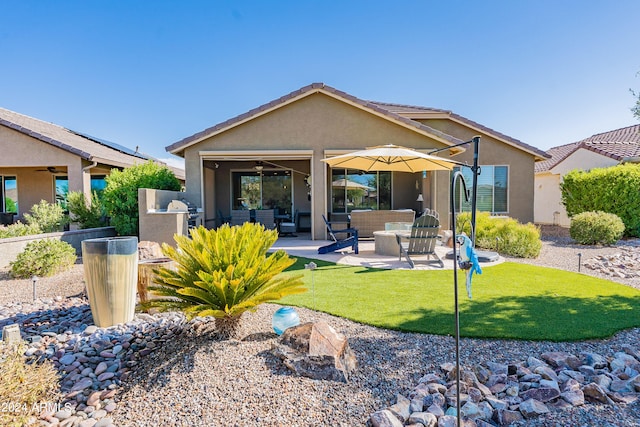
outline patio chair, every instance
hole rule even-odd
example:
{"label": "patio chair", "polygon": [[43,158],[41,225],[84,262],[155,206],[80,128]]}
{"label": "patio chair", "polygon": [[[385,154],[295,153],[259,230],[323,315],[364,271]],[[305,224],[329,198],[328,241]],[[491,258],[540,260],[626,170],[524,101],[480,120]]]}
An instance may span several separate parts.
{"label": "patio chair", "polygon": [[251,219],[249,210],[232,210],[231,213],[231,220],[230,225],[233,226],[238,225],[242,225],[246,222],[250,222]]}
{"label": "patio chair", "polygon": [[[440,226],[438,218],[434,215],[430,214],[425,214],[416,219],[413,224],[409,235],[396,234],[396,238],[399,248],[399,261],[404,256],[412,269],[415,267],[414,262],[411,257],[413,255],[427,255],[428,263],[437,263],[440,268],[444,268],[444,263],[436,253],[435,249],[438,237]],[[429,260],[432,256],[435,260]]]}
{"label": "patio chair", "polygon": [[[318,248],[318,254],[324,254],[351,246],[355,254],[358,254],[358,232],[356,228],[337,229],[333,229],[331,224],[323,214],[322,217],[326,225],[329,235],[333,242],[328,245]],[[346,233],[347,237],[339,240],[336,234]]]}
{"label": "patio chair", "polygon": [[230,223],[232,218],[231,216],[225,216],[220,209],[217,209],[217,219],[216,217],[217,222],[217,226],[221,226],[226,223]]}
{"label": "patio chair", "polygon": [[256,223],[262,224],[266,229],[274,229],[275,225],[274,210],[272,209],[268,209],[264,210],[255,210],[255,219]]}

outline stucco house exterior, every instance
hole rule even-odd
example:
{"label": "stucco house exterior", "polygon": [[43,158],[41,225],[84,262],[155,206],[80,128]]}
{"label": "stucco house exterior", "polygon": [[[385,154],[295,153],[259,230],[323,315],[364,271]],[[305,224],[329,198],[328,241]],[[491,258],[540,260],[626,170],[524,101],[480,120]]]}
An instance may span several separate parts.
{"label": "stucco house exterior", "polygon": [[[412,174],[391,172],[365,173],[356,170],[330,169],[321,159],[378,145],[395,144],[427,152],[440,150],[436,155],[472,164],[474,151],[469,145],[453,147],[481,135],[479,163],[483,167],[479,185],[479,208],[498,214],[508,215],[524,222],[533,222],[534,163],[549,158],[543,151],[447,110],[363,100],[322,83],[314,83],[181,140],[167,147],[167,151],[185,159],[187,198],[204,209],[206,226],[213,227],[219,224],[220,215],[226,217],[234,209],[274,209],[295,219],[295,211],[308,216],[312,239],[326,239],[322,214],[333,220],[344,220],[351,211],[361,209],[433,209],[439,212],[443,227],[449,227],[450,172],[443,171]],[[417,201],[420,194],[424,201]]]}
{"label": "stucco house exterior", "polygon": [[[81,191],[88,195],[94,190],[104,188],[104,177],[109,174],[112,168],[121,169],[138,163],[149,161],[150,157],[118,145],[47,122],[5,109],[0,108],[0,177],[0,212],[6,212],[17,208],[17,215],[13,220],[22,219],[24,213],[41,200],[53,202],[67,191]],[[184,180],[184,170],[172,168],[178,178]]]}
{"label": "stucco house exterior", "polygon": [[535,222],[539,224],[558,225],[565,227],[570,227],[570,220],[562,203],[560,187],[564,175],[575,169],[587,171],[596,168],[608,167],[627,162],[636,163],[640,162],[640,124],[597,134],[576,142],[552,148],[547,151],[550,159],[535,164]]}

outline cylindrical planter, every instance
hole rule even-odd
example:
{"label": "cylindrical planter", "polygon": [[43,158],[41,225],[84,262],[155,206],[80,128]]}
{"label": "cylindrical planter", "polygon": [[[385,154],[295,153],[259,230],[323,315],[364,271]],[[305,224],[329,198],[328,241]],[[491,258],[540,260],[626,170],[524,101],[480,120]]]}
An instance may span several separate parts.
{"label": "cylindrical planter", "polygon": [[138,275],[138,254],[137,249],[138,241],[137,237],[111,237],[107,238],[90,239],[82,241],[82,251],[85,281],[92,314],[95,325],[101,327],[107,327],[131,321],[134,316],[136,301],[136,291]]}

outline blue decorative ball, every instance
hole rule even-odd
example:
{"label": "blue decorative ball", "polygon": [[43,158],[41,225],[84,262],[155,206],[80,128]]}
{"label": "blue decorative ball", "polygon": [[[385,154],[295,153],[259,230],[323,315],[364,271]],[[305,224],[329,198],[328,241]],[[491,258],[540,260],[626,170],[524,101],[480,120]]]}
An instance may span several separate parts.
{"label": "blue decorative ball", "polygon": [[286,329],[300,324],[299,316],[295,309],[291,307],[282,307],[275,312],[272,319],[272,324],[274,331],[277,335],[281,335]]}

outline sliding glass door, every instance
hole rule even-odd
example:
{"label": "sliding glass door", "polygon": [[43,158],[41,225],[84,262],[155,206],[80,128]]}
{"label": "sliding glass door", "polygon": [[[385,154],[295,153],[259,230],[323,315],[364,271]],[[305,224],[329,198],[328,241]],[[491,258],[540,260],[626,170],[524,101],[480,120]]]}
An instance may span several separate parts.
{"label": "sliding glass door", "polygon": [[232,203],[233,209],[279,209],[281,214],[287,214],[291,215],[293,207],[292,202],[293,199],[291,171],[278,169],[276,170],[248,171],[236,171],[232,172]]}

